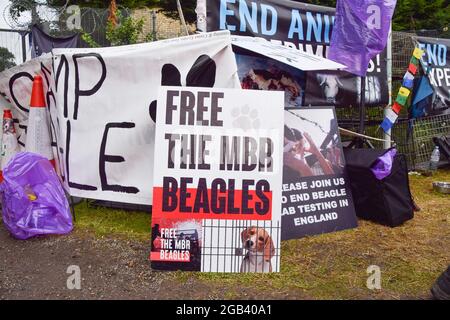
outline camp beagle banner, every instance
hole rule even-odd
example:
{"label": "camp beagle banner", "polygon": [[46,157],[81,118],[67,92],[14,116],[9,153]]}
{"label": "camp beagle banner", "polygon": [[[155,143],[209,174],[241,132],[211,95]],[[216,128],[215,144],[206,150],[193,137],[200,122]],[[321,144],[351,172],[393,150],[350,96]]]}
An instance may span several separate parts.
{"label": "camp beagle banner", "polygon": [[345,169],[345,161],[334,107],[306,107],[299,109],[286,109],[285,114],[283,166],[282,228],[282,240],[296,239],[303,237],[357,227],[357,221],[351,192]]}
{"label": "camp beagle banner", "polygon": [[63,181],[66,188],[72,196],[118,202],[150,205],[152,201],[153,166],[154,154],[160,155],[160,150],[155,150],[155,121],[157,112],[165,113],[164,107],[159,110],[157,104],[157,90],[160,85],[232,88],[239,87],[235,57],[232,51],[229,31],[218,32],[129,46],[88,49],[53,49],[53,80],[49,93],[56,98],[50,105],[52,121],[56,128],[56,142],[58,146],[58,160]]}
{"label": "camp beagle banner", "polygon": [[448,39],[421,37],[414,37],[415,42],[420,49],[424,51],[424,55],[420,61],[423,68],[428,78],[430,84],[433,90],[433,93],[429,100],[424,110],[426,115],[441,115],[450,113],[450,40]]}
{"label": "camp beagle banner", "polygon": [[[6,70],[0,73],[0,93],[6,97],[10,105],[8,105],[11,109],[17,135],[18,143],[23,152],[25,148],[27,127],[28,123],[29,107],[34,76],[39,75],[44,79],[43,84],[45,92],[48,88],[51,80],[51,54],[45,54],[43,56],[33,59],[22,64]],[[51,97],[46,95],[47,105]]]}
{"label": "camp beagle banner", "polygon": [[[239,0],[198,0],[197,13],[200,21],[198,27],[205,31],[210,31],[226,29],[235,35],[244,35],[262,38],[323,57],[327,57],[334,21],[335,9],[286,0],[265,0],[261,1]],[[283,75],[289,82],[290,97],[292,102],[287,107],[302,105],[323,106],[329,105],[341,107],[357,106],[361,99],[361,78],[344,71],[317,71],[301,72],[293,70],[282,70],[265,57],[250,55],[246,52],[237,51],[238,68],[244,70],[252,60],[254,66],[239,77],[244,87],[250,85],[254,88],[264,88],[269,80],[277,80]],[[366,81],[365,101],[368,106],[377,106],[388,103],[387,58],[386,50],[370,61]]]}
{"label": "camp beagle banner", "polygon": [[166,111],[157,113],[155,144],[154,181],[152,223],[151,263],[153,269],[213,272],[279,272],[280,266],[282,147],[284,116],[284,96],[282,92],[275,92],[233,89],[161,87],[158,97],[158,104]]}

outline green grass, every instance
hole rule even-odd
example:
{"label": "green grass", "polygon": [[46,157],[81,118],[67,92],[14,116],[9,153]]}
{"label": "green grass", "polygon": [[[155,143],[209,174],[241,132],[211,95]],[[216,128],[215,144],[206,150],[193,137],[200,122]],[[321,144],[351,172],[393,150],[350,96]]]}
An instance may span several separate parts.
{"label": "green grass", "polygon": [[[430,287],[437,277],[450,264],[450,196],[434,192],[431,185],[433,181],[450,181],[450,171],[441,171],[433,177],[411,176],[411,189],[422,211],[417,213],[415,219],[397,228],[390,228],[361,220],[357,229],[284,242],[282,244],[281,272],[277,274],[215,274],[180,272],[174,274],[175,279],[182,282],[195,280],[205,283],[216,290],[226,291],[226,298],[245,298],[242,292],[253,292],[258,289],[292,297],[323,299],[337,299],[382,298],[390,299],[427,297]],[[85,201],[76,207],[78,229],[93,232],[97,235],[116,236],[148,241],[150,233],[150,215],[143,213],[127,212],[118,210],[89,208]],[[366,288],[367,277],[366,268],[371,265],[379,265],[382,273],[382,291],[373,291]]]}
{"label": "green grass", "polygon": [[86,200],[75,206],[76,220],[75,226],[77,230],[91,232],[98,236],[113,236],[126,237],[132,239],[145,241],[150,239],[151,217],[149,213],[141,212],[133,212],[122,210],[118,210],[101,207],[96,207],[91,205],[92,201]]}

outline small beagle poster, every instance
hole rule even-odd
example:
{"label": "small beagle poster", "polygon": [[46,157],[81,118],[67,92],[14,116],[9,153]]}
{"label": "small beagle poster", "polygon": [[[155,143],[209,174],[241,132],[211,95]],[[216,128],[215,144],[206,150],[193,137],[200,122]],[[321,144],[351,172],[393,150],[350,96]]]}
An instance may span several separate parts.
{"label": "small beagle poster", "polygon": [[207,88],[179,87],[162,87],[159,92],[155,142],[154,177],[151,251],[150,256],[152,268],[162,270],[178,270],[212,272],[278,272],[280,268],[282,160],[284,115],[284,94],[280,92]]}
{"label": "small beagle poster", "polygon": [[291,109],[285,109],[283,177],[282,216],[283,231],[282,240],[296,239],[307,236],[353,228],[357,226],[357,221],[349,184],[346,178],[345,164],[335,111],[334,107],[309,107],[311,108]]}

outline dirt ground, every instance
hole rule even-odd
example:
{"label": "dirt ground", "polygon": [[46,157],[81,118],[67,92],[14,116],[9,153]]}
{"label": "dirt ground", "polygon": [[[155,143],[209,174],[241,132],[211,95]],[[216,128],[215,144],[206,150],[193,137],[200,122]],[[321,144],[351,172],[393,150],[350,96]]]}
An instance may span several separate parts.
{"label": "dirt ground", "polygon": [[[177,280],[177,273],[153,271],[147,259],[149,248],[145,242],[108,238],[99,239],[91,235],[75,232],[69,236],[42,238],[37,238],[25,241],[13,240],[2,224],[0,228],[0,299],[181,299],[222,299],[226,298],[229,287],[223,286],[208,285],[197,279]],[[67,290],[67,280],[70,275],[66,271],[70,265],[79,265],[81,272],[81,290]],[[243,288],[241,293],[243,298],[249,298],[272,299],[288,297],[288,293],[269,294],[265,295],[252,294],[252,290]],[[308,298],[295,296],[291,298]]]}
{"label": "dirt ground", "polygon": [[[18,241],[10,237],[4,226],[0,226],[0,299],[191,299],[229,299],[229,292],[237,289],[231,285],[205,282],[196,277],[180,278],[178,273],[152,271],[146,258],[148,254],[148,246],[146,242],[107,238],[97,238],[91,235],[75,232],[68,236],[31,239],[27,241]],[[234,297],[245,299],[313,299],[314,297],[297,290],[256,290],[243,284]],[[66,283],[69,276],[67,270],[70,265],[79,265],[81,272],[81,290],[69,290]],[[429,295],[425,294],[420,296],[402,297],[401,298],[428,299]]]}
{"label": "dirt ground", "polygon": [[[26,241],[19,241],[12,239],[2,225],[0,231],[0,299],[162,299],[177,298],[184,299],[192,297],[192,291],[187,289],[192,287],[191,283],[182,284],[173,281],[170,273],[152,271],[146,257],[148,253],[148,247],[144,242],[113,239],[98,239],[92,236],[76,232],[71,235],[62,237],[39,238]],[[68,290],[66,283],[69,276],[67,269],[72,265],[80,266],[81,273],[81,290]],[[170,286],[170,291],[160,290]]]}
{"label": "dirt ground", "polygon": [[[411,176],[411,183],[417,202],[423,208],[414,219],[397,228],[390,228],[359,220],[359,227],[351,230],[283,242],[281,256],[281,272],[277,274],[208,274],[184,272],[168,272],[152,271],[148,260],[150,229],[150,215],[146,213],[116,211],[108,209],[96,209],[82,204],[77,207],[77,218],[76,229],[70,235],[36,238],[24,241],[14,240],[0,221],[0,299],[236,299],[429,299],[431,285],[450,262],[450,196],[434,193],[430,184],[435,180],[450,181],[450,171],[445,171],[433,178]],[[366,285],[368,276],[366,269],[371,265],[378,265],[382,271],[382,290],[369,290]],[[67,286],[68,268],[73,265],[79,266],[81,273],[81,290],[69,290]]]}

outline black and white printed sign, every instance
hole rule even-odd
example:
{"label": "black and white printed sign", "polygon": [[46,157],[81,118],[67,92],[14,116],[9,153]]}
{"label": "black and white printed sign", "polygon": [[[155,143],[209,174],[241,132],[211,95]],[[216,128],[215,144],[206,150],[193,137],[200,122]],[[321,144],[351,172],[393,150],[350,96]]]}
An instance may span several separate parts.
{"label": "black and white printed sign", "polygon": [[345,165],[335,112],[333,107],[290,109],[285,111],[284,150],[282,229],[282,239],[285,240],[357,227],[357,222],[352,197],[345,172]]}

